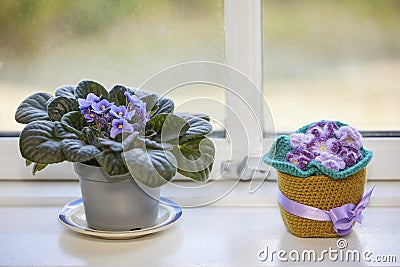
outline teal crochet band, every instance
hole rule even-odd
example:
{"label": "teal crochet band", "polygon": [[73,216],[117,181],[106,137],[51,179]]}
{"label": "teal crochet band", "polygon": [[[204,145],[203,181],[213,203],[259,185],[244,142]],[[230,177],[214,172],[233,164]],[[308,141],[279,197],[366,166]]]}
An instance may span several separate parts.
{"label": "teal crochet band", "polygon": [[[325,175],[335,179],[345,178],[356,173],[367,166],[371,159],[373,155],[372,151],[366,149],[362,147],[360,150],[361,156],[362,154],[362,159],[354,165],[343,170],[337,172],[327,168],[320,163],[314,160],[311,161],[303,171],[290,163],[285,161],[286,155],[292,149],[289,136],[282,135],[277,137],[270,150],[264,155],[263,160],[265,163],[271,166],[284,173],[299,177],[307,177],[315,175]],[[299,129],[296,133],[305,133],[312,123]],[[335,122],[341,127],[348,125],[340,122]]]}

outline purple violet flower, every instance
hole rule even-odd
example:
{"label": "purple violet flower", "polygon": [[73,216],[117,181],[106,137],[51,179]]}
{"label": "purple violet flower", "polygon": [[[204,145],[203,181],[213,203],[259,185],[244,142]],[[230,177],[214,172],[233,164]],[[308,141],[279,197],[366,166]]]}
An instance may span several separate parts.
{"label": "purple violet flower", "polygon": [[110,108],[113,103],[111,103],[107,100],[106,99],[102,99],[102,100],[98,102],[92,103],[91,107],[93,108],[94,112],[98,113],[99,114],[103,114],[107,112]]}
{"label": "purple violet flower", "polygon": [[299,169],[304,170],[308,163],[313,159],[314,159],[314,155],[310,152],[306,150],[300,149],[294,149],[286,154],[286,162],[288,162],[294,165],[299,168]]}
{"label": "purple violet flower", "polygon": [[90,107],[86,108],[81,108],[80,106],[80,110],[81,114],[87,114],[91,112],[91,108]]}
{"label": "purple violet flower", "polygon": [[338,130],[339,128],[337,124],[333,121],[320,121],[309,127],[309,128],[306,133],[308,134],[312,134],[316,137],[319,138],[323,138],[327,139],[333,137],[334,135],[335,130]]}
{"label": "purple violet flower", "polygon": [[120,133],[125,132],[133,132],[134,130],[131,124],[126,121],[125,119],[113,119],[112,123],[112,127],[110,131],[110,137],[113,138]]}
{"label": "purple violet flower", "polygon": [[145,129],[146,123],[150,120],[150,116],[148,112],[146,110],[146,103],[141,100],[135,95],[133,95],[130,100],[128,108],[128,110],[133,111],[135,112],[130,120],[130,121],[133,125],[135,131],[141,131]]}
{"label": "purple violet flower", "polygon": [[324,153],[332,154],[336,154],[339,152],[340,148],[340,144],[336,139],[332,138],[328,139],[322,138],[316,138],[310,143],[309,148],[311,151],[316,156],[320,155]]}
{"label": "purple violet flower", "polygon": [[131,119],[134,114],[135,114],[136,110],[130,111],[128,112],[125,106],[123,105],[119,106],[113,105],[112,104],[110,113],[116,118],[123,118],[129,120]]}
{"label": "purple violet flower", "polygon": [[351,147],[356,149],[360,149],[362,146],[362,137],[360,133],[354,128],[349,126],[343,126],[335,132],[336,137],[338,138],[342,146],[347,147]]}
{"label": "purple violet flower", "polygon": [[314,159],[319,162],[328,169],[330,169],[337,172],[338,171],[343,169],[347,166],[346,165],[342,158],[339,157],[339,156],[326,153],[323,153],[321,154]]}
{"label": "purple violet flower", "polygon": [[359,161],[361,160],[362,156],[358,149],[356,149],[352,147],[343,147],[341,151],[339,152],[338,156],[342,158],[346,165],[346,167],[350,167],[354,165]]}
{"label": "purple violet flower", "polygon": [[311,142],[313,140],[314,136],[311,134],[295,133],[290,136],[290,143],[293,149],[294,148],[300,148],[304,149],[308,147],[308,146]]}
{"label": "purple violet flower", "polygon": [[82,114],[88,113],[90,112],[90,108],[93,103],[96,103],[100,101],[100,98],[93,93],[89,93],[86,98],[87,99],[78,98],[79,109],[80,109]]}
{"label": "purple violet flower", "polygon": [[104,116],[100,117],[98,119],[98,125],[100,128],[101,129],[107,129],[109,124],[108,122],[104,117]]}
{"label": "purple violet flower", "polygon": [[103,117],[105,120],[106,121],[108,122],[108,120],[109,122],[112,117],[110,113],[105,113],[104,112]]}
{"label": "purple violet flower", "polygon": [[129,104],[135,106],[140,106],[143,101],[139,99],[136,95],[130,95],[129,100]]}
{"label": "purple violet flower", "polygon": [[125,91],[124,94],[126,98],[126,102],[128,103],[132,101],[132,97],[130,93],[127,91]]}
{"label": "purple violet flower", "polygon": [[85,117],[86,121],[90,123],[91,122],[92,122],[97,118],[97,114],[92,111],[87,112],[89,113],[84,114],[84,119]]}

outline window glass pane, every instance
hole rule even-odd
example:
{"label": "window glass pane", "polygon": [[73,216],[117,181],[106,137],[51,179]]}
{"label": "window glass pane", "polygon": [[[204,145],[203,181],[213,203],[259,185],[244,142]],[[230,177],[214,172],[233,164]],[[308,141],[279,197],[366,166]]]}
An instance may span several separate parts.
{"label": "window glass pane", "polygon": [[400,130],[400,0],[354,0],[332,1],[308,0],[263,0],[264,51],[264,92],[273,111],[277,131],[292,131],[304,124],[322,119],[337,119],[348,123],[362,130]]}
{"label": "window glass pane", "polygon": [[[70,84],[74,85],[83,79],[97,80],[109,89],[116,83],[134,87],[138,86],[155,73],[174,64],[196,60],[224,62],[223,0],[186,1],[182,0],[139,0],[135,1],[83,0],[0,0],[0,90],[2,123],[0,125],[0,131],[21,130],[22,126],[14,122],[14,113],[18,104],[27,96],[39,90],[53,93],[55,88],[60,85]],[[216,97],[223,101],[223,95],[217,93]],[[186,97],[192,98],[190,89]],[[181,99],[186,95],[180,95]]]}

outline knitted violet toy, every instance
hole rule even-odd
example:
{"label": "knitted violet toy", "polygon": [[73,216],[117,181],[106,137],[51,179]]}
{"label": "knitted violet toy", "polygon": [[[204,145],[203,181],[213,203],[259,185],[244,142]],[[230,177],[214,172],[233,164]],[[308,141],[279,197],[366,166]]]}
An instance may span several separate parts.
{"label": "knitted violet toy", "polygon": [[291,233],[300,237],[334,237],[349,234],[355,222],[361,223],[362,217],[361,212],[368,204],[373,188],[363,197],[366,178],[365,168],[372,158],[372,152],[363,148],[361,135],[356,129],[338,121],[320,121],[302,127],[290,136],[278,136],[269,152],[263,158],[265,163],[277,169],[278,175],[278,201],[284,223]]}

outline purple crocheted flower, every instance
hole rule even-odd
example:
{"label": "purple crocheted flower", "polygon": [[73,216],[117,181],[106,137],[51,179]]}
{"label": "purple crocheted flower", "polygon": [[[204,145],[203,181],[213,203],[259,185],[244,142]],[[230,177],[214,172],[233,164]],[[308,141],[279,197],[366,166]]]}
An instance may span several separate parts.
{"label": "purple crocheted flower", "polygon": [[332,138],[328,139],[322,138],[316,138],[310,143],[309,147],[310,151],[316,156],[326,153],[331,154],[336,154],[339,152],[340,148],[340,144],[336,139]]}
{"label": "purple crocheted flower", "polygon": [[336,172],[355,165],[361,160],[363,156],[360,151],[362,147],[362,136],[355,128],[348,126],[339,127],[334,121],[320,121],[310,126],[305,133],[295,133],[290,136],[290,143],[292,150],[286,154],[285,161],[296,166],[303,171],[312,160],[320,163],[326,168]]}
{"label": "purple crocheted flower", "polygon": [[349,126],[343,126],[335,132],[336,137],[338,138],[342,146],[347,147],[351,147],[356,149],[360,149],[362,146],[362,137],[360,133],[354,128]]}
{"label": "purple crocheted flower", "polygon": [[290,143],[292,148],[300,148],[304,149],[308,147],[308,146],[311,142],[313,140],[314,136],[311,134],[295,133],[290,136]]}
{"label": "purple crocheted flower", "polygon": [[335,132],[335,131],[339,129],[338,125],[333,121],[320,121],[310,126],[306,133],[309,134],[311,134],[318,138],[323,138],[327,139],[333,137]]}
{"label": "purple crocheted flower", "polygon": [[346,167],[349,167],[354,165],[359,161],[361,160],[362,156],[358,149],[356,149],[352,147],[343,147],[341,151],[339,152],[338,156],[342,158],[346,165]]}
{"label": "purple crocheted flower", "polygon": [[346,165],[342,158],[339,157],[339,156],[326,153],[323,153],[321,154],[314,159],[319,162],[328,169],[330,169],[337,172],[345,168],[347,166]]}
{"label": "purple crocheted flower", "polygon": [[299,168],[299,169],[304,170],[308,163],[313,159],[314,159],[314,155],[310,152],[306,150],[302,149],[294,149],[286,154],[286,162],[288,162],[294,165]]}

